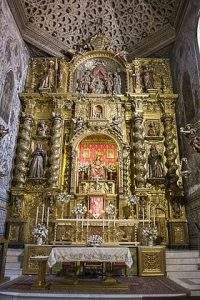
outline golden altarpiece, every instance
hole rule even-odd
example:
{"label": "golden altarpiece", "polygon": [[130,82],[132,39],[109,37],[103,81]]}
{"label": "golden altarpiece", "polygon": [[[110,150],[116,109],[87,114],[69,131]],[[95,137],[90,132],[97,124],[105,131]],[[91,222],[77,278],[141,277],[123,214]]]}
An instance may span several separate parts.
{"label": "golden altarpiece", "polygon": [[[77,55],[69,63],[66,59],[48,58],[33,59],[30,63],[25,91],[21,96],[22,110],[14,170],[8,225],[10,243],[21,244],[34,242],[33,229],[36,223],[43,222],[49,227],[48,244],[87,244],[88,237],[92,234],[101,234],[104,243],[115,244],[140,245],[144,244],[142,229],[150,224],[156,225],[158,229],[157,244],[174,246],[188,244],[187,225],[183,200],[175,116],[175,103],[178,96],[173,93],[169,62],[165,59],[137,58],[129,63],[120,55],[108,50],[108,41],[102,35],[92,39],[93,50]],[[79,216],[78,209],[85,211]]]}

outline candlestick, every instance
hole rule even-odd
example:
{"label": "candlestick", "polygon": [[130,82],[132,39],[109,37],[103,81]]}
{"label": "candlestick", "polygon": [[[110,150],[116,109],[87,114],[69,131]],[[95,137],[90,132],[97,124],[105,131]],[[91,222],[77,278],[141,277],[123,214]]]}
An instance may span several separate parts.
{"label": "candlestick", "polygon": [[38,219],[39,211],[39,207],[37,207],[36,216],[35,224],[37,227]]}
{"label": "candlestick", "polygon": [[43,203],[42,208],[42,217],[41,221],[43,224],[44,219],[44,215],[45,205]]}
{"label": "candlestick", "polygon": [[89,223],[89,219],[87,217],[87,227],[86,231],[87,241],[88,239],[88,235]]}

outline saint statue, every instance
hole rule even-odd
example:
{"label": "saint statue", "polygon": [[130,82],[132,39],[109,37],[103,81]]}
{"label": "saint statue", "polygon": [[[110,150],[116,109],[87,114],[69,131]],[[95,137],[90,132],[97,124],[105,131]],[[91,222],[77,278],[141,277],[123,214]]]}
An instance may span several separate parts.
{"label": "saint statue", "polygon": [[53,61],[49,61],[46,66],[45,73],[41,80],[41,82],[39,86],[39,89],[51,89],[54,79],[54,68],[53,70],[54,63]]}
{"label": "saint statue", "polygon": [[147,68],[144,70],[143,77],[145,89],[147,91],[149,89],[153,89],[155,88],[154,75],[152,70],[148,68]]}
{"label": "saint statue", "polygon": [[91,173],[91,179],[93,180],[106,179],[105,170],[103,163],[100,157],[101,156],[97,156],[94,162],[92,163],[90,167]]}
{"label": "saint statue", "polygon": [[162,162],[162,157],[157,150],[155,145],[152,145],[150,149],[150,152],[148,156],[149,174],[149,178],[163,178],[164,176],[164,172]]}
{"label": "saint statue", "polygon": [[158,136],[160,135],[160,131],[158,126],[156,126],[156,123],[152,121],[152,123],[151,121],[148,125],[148,129],[147,134],[149,136]]}
{"label": "saint statue", "polygon": [[37,129],[37,135],[40,137],[46,137],[48,134],[48,127],[45,122],[44,120],[43,120],[39,122]]}
{"label": "saint statue", "polygon": [[113,80],[114,86],[114,93],[117,94],[121,94],[121,87],[122,83],[121,82],[121,78],[120,74],[119,74],[116,72],[115,71]]}
{"label": "saint statue", "polygon": [[46,165],[47,157],[46,152],[47,151],[43,150],[42,145],[38,144],[36,149],[33,151],[32,156],[32,157],[29,170],[29,178],[37,179],[41,179],[44,178]]}
{"label": "saint statue", "polygon": [[93,118],[96,119],[101,119],[103,115],[102,108],[100,105],[95,105],[93,109]]}

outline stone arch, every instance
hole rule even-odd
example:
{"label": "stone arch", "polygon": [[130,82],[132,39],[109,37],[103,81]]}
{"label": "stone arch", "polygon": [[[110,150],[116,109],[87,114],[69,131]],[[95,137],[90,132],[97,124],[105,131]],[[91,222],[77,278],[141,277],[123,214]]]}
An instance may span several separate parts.
{"label": "stone arch", "polygon": [[11,109],[12,103],[13,94],[15,81],[14,80],[14,75],[12,70],[10,70],[6,75],[2,91],[0,102],[0,117],[7,123],[8,123]]}

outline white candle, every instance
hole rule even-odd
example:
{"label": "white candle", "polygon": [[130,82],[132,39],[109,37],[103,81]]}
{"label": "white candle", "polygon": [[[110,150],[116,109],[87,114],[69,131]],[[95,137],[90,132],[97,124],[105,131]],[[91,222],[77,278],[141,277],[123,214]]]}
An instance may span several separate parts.
{"label": "white candle", "polygon": [[103,218],[103,234],[104,232],[104,216]]}
{"label": "white candle", "polygon": [[37,207],[36,216],[35,224],[37,227],[38,219],[39,211],[39,207]]}
{"label": "white candle", "polygon": [[115,229],[116,221],[115,223],[116,220],[114,215],[114,227]]}
{"label": "white candle", "polygon": [[83,225],[84,225],[83,222],[83,215],[82,217],[82,231],[84,226]]}
{"label": "white candle", "polygon": [[156,209],[154,209],[154,228],[156,224]]}
{"label": "white candle", "polygon": [[144,225],[145,214],[144,207],[143,208],[143,227]]}
{"label": "white candle", "polygon": [[48,206],[47,211],[47,219],[46,224],[47,222],[47,229],[49,225],[49,216],[50,208]]}
{"label": "white candle", "polygon": [[149,203],[149,221],[151,221],[151,205]]}
{"label": "white candle", "polygon": [[43,223],[44,219],[44,215],[45,205],[43,203],[42,208],[42,218],[41,222]]}

